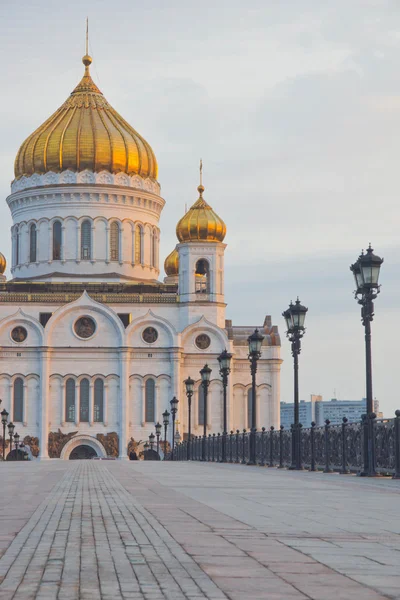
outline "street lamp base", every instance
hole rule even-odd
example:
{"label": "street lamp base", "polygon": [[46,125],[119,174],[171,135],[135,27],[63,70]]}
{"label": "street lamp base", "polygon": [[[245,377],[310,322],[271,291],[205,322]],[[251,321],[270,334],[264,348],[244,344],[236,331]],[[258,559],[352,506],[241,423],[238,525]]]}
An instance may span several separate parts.
{"label": "street lamp base", "polygon": [[357,476],[362,477],[381,477],[382,475],[376,472],[372,473],[371,474],[365,471],[362,471],[357,473]]}

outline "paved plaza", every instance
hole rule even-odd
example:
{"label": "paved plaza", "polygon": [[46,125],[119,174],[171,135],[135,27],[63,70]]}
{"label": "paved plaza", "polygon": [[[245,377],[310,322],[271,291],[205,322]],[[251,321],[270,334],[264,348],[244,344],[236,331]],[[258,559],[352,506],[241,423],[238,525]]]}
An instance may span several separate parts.
{"label": "paved plaza", "polygon": [[291,599],[338,600],[400,598],[400,523],[399,512],[400,482],[387,479],[368,479],[330,474],[282,471],[275,469],[218,464],[99,461],[48,461],[1,465],[0,556],[0,600],[94,600],[162,600],[220,600]]}

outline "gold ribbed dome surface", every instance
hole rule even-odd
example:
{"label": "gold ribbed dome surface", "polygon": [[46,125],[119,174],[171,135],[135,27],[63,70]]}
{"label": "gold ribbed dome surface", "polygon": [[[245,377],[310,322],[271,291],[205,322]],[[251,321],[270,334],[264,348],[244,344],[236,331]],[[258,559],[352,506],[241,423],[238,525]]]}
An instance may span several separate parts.
{"label": "gold ribbed dome surface", "polygon": [[175,276],[179,274],[179,254],[176,248],[166,257],[164,264],[164,269],[167,276]]}
{"label": "gold ribbed dome surface", "polygon": [[104,170],[114,173],[123,172],[129,175],[137,174],[143,177],[157,178],[158,170],[156,158],[151,147],[109,104],[90,76],[89,67],[93,59],[86,54],[82,59],[86,69],[83,78],[62,106],[33,133],[25,141],[19,149],[15,162],[15,177],[29,176],[35,173],[43,174],[50,171],[59,172],[69,169],[78,172],[87,169],[96,172]]}
{"label": "gold ribbed dome surface", "polygon": [[0,274],[3,275],[6,269],[6,265],[7,265],[5,256],[0,252]]}
{"label": "gold ribbed dome surface", "polygon": [[198,241],[213,242],[222,242],[226,234],[226,226],[224,222],[213,210],[207,203],[202,196],[204,188],[201,184],[198,188],[200,195],[198,199],[184,216],[180,220],[177,225],[176,230],[177,237],[180,242]]}

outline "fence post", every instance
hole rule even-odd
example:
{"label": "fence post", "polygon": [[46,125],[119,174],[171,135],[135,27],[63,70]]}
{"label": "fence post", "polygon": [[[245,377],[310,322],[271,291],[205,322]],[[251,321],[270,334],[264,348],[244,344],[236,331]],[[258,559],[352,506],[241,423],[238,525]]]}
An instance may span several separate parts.
{"label": "fence post", "polygon": [[233,434],[234,434],[233,430],[230,431],[229,440],[230,449],[229,454],[229,462],[232,463],[233,461]]}
{"label": "fence post", "polygon": [[240,432],[237,428],[236,433],[236,463],[239,463],[239,436]]}
{"label": "fence post", "polygon": [[368,415],[369,439],[368,450],[368,476],[377,476],[375,468],[376,464],[376,459],[375,436],[375,428],[376,414],[372,413]]}
{"label": "fence post", "polygon": [[324,473],[330,473],[333,471],[330,467],[330,442],[329,438],[330,424],[330,420],[326,418],[325,423],[325,466]]}
{"label": "fence post", "polygon": [[400,479],[400,410],[395,410],[394,427],[394,434],[395,456],[395,471],[392,479]]}
{"label": "fence post", "polygon": [[348,419],[345,417],[343,417],[342,422],[342,468],[340,472],[342,474],[347,474],[351,473],[347,465],[347,457],[346,434],[346,430],[348,422]]}
{"label": "fence post", "polygon": [[245,455],[245,443],[246,429],[243,429],[242,440],[242,464],[246,464]]}
{"label": "fence post", "polygon": [[270,437],[269,460],[269,467],[273,467],[273,442],[274,430],[274,426],[270,426]]}
{"label": "fence post", "polygon": [[283,463],[283,434],[284,426],[282,425],[280,425],[280,430],[279,435],[280,433],[279,442],[279,467],[277,468],[284,468]]}
{"label": "fence post", "polygon": [[315,428],[316,424],[313,420],[311,423],[310,439],[311,451],[311,462],[310,469],[311,473],[316,471],[315,462]]}
{"label": "fence post", "polygon": [[265,466],[265,427],[262,427],[261,432],[261,457],[260,466]]}
{"label": "fence post", "polygon": [[215,460],[215,433],[213,433],[212,438],[212,462],[216,461]]}

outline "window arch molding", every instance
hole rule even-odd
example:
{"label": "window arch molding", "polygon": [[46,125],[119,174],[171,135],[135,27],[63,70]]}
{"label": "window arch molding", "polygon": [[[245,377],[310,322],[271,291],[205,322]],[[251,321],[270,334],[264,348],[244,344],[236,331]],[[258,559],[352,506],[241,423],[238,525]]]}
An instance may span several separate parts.
{"label": "window arch molding", "polygon": [[20,229],[19,225],[16,225],[14,229],[14,250],[15,262],[15,266],[18,266],[20,263]]}
{"label": "window arch molding", "polygon": [[210,264],[207,258],[199,258],[195,264],[195,290],[196,294],[209,294],[211,289],[210,282]]}

